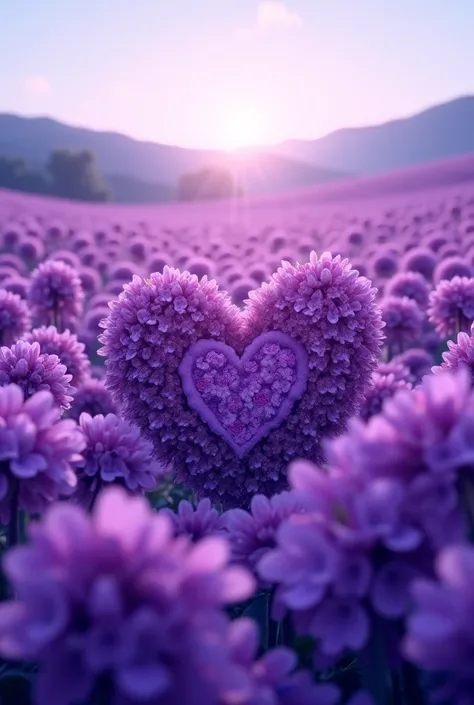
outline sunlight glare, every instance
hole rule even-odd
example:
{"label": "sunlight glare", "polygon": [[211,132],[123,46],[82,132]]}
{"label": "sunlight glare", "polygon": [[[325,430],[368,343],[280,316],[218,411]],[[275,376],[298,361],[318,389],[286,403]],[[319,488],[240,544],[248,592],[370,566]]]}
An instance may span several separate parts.
{"label": "sunlight glare", "polygon": [[222,121],[222,143],[225,149],[230,150],[234,150],[257,145],[262,139],[262,126],[261,117],[256,109],[249,106],[237,106],[230,110],[226,113]]}

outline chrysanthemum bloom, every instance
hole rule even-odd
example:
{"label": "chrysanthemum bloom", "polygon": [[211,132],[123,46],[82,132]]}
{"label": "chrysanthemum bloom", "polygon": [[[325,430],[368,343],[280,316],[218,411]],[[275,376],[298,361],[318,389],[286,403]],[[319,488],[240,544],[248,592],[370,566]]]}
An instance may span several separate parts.
{"label": "chrysanthemum bloom", "polygon": [[[102,493],[91,517],[81,507],[65,503],[55,504],[41,521],[29,527],[30,543],[9,552],[4,560],[4,568],[16,599],[0,605],[0,653],[7,658],[38,662],[38,674],[35,680],[35,702],[39,705],[71,705],[85,701],[136,704],[144,703],[194,705],[197,701],[218,705],[234,702],[219,695],[249,687],[251,695],[254,683],[249,669],[232,670],[232,647],[241,654],[253,651],[253,645],[231,636],[223,607],[250,597],[254,588],[253,578],[241,567],[228,565],[229,550],[223,538],[213,537],[194,544],[183,537],[174,538],[170,519],[153,512],[144,498],[128,497],[121,488],[110,488]],[[232,674],[241,675],[245,683],[229,679]]]}
{"label": "chrysanthemum bloom", "polygon": [[465,367],[469,373],[474,384],[474,337],[462,331],[458,336],[456,342],[450,340],[447,343],[449,350],[443,353],[443,363],[439,366],[433,366],[432,371],[435,375],[446,371],[457,372],[460,368]]}
{"label": "chrysanthemum bloom", "polygon": [[73,468],[80,458],[80,453],[85,445],[83,436],[73,420],[60,420],[61,413],[52,395],[45,391],[39,392],[26,401],[20,387],[12,384],[0,388],[0,520],[2,524],[7,524],[11,518],[11,510],[17,507],[33,514],[42,513],[47,505],[61,497],[71,495],[76,485],[76,475]]}
{"label": "chrysanthemum bloom", "polygon": [[80,280],[75,270],[63,262],[51,260],[41,263],[31,276],[29,294],[28,299],[32,309],[32,315],[37,318],[40,323],[47,325],[52,324],[59,328],[70,327],[81,315],[83,310],[84,294]]}
{"label": "chrysanthemum bloom", "polygon": [[430,291],[430,287],[426,279],[419,272],[402,272],[393,277],[387,284],[385,292],[390,296],[406,297],[415,301],[423,311],[427,307]]}
{"label": "chrysanthemum bloom", "polygon": [[114,483],[123,486],[131,493],[140,494],[155,489],[161,476],[165,474],[163,467],[153,459],[153,446],[141,437],[139,429],[113,414],[91,416],[83,412],[79,419],[79,425],[86,439],[86,447],[83,453],[83,459],[79,464],[78,478],[79,482],[76,495],[78,500],[82,502],[92,501],[104,484]]}
{"label": "chrysanthemum bloom", "polygon": [[430,295],[428,314],[429,320],[441,336],[447,337],[463,331],[468,332],[474,319],[474,278],[456,277],[450,280],[442,281]]}
{"label": "chrysanthemum bloom", "polygon": [[[270,496],[287,488],[286,466],[290,460],[302,455],[319,461],[322,437],[340,433],[351,414],[355,412],[380,353],[382,324],[379,311],[374,304],[375,293],[369,281],[357,277],[347,261],[326,253],[318,257],[312,252],[309,263],[294,267],[286,262],[273,276],[271,282],[252,292],[245,312],[241,314],[213,281],[200,281],[193,275],[166,268],[163,274],[153,274],[147,281],[136,276],[112,306],[101,340],[107,368],[106,384],[120,403],[125,417],[138,425],[154,445],[158,457],[166,465],[173,465],[179,481],[194,490],[198,497],[206,497],[226,507],[247,506],[255,492]],[[278,427],[261,437],[244,456],[239,457],[223,436],[213,430],[187,401],[179,370],[190,346],[203,339],[230,345],[239,354],[259,336],[286,335],[299,342],[309,359],[299,366],[300,382],[309,367],[305,392]],[[243,414],[243,425],[255,421],[258,429],[263,424],[255,419],[266,403],[264,397],[255,414]],[[275,407],[286,392],[288,382],[277,381]]]}
{"label": "chrysanthemum bloom", "polygon": [[471,388],[471,377],[464,369],[455,375],[448,372],[437,375],[426,375],[419,386],[410,392],[401,391],[385,403],[382,413],[372,418],[365,424],[355,418],[349,422],[348,431],[341,437],[324,445],[329,465],[346,478],[363,476],[394,479],[402,483],[406,493],[405,515],[415,521],[435,548],[460,539],[464,535],[465,525],[458,494],[459,482],[471,481],[474,470],[474,394]]}
{"label": "chrysanthemum bloom", "polygon": [[61,333],[53,326],[33,329],[24,339],[31,343],[38,342],[42,353],[59,356],[60,362],[67,368],[67,373],[71,375],[71,383],[75,388],[82,384],[89,374],[90,368],[90,363],[84,352],[85,347],[78,339],[76,335],[67,330]]}
{"label": "chrysanthemum bloom", "polygon": [[117,414],[118,410],[117,406],[110,392],[105,386],[104,382],[100,379],[89,378],[77,387],[71,407],[68,414],[71,418],[78,420],[82,413],[86,413],[93,417],[100,415]]}
{"label": "chrysanthemum bloom", "polygon": [[402,268],[406,271],[417,272],[421,274],[429,281],[431,281],[434,270],[437,264],[437,258],[430,249],[420,247],[412,249],[403,257],[402,264]]}
{"label": "chrysanthemum bloom", "polygon": [[414,385],[418,384],[425,375],[430,373],[434,360],[429,351],[422,348],[410,348],[394,359],[394,363],[399,363],[408,369],[408,373],[407,380]]}
{"label": "chrysanthemum bloom", "polygon": [[412,590],[415,607],[407,622],[407,634],[404,644],[404,655],[419,667],[433,675],[433,686],[428,695],[428,702],[433,703],[448,703],[452,705],[469,705],[473,703],[474,683],[473,655],[474,651],[474,625],[472,587],[474,583],[474,548],[468,545],[460,544],[445,548],[438,556],[435,564],[438,580],[415,580]]}
{"label": "chrysanthemum bloom", "polygon": [[453,256],[451,257],[443,258],[439,263],[434,271],[433,278],[435,284],[439,284],[442,280],[450,280],[457,276],[458,277],[463,277],[472,278],[474,274],[474,270],[471,264],[463,258],[459,256]]}
{"label": "chrysanthemum bloom", "polygon": [[260,495],[255,495],[252,499],[249,512],[238,508],[229,510],[223,514],[224,524],[228,532],[228,538],[232,547],[232,555],[234,560],[254,570],[261,557],[276,546],[276,538],[277,532],[282,522],[293,514],[302,512],[301,503],[292,492],[284,492],[270,498]]}
{"label": "chrysanthemum bloom", "polygon": [[16,270],[18,274],[23,275],[27,274],[27,269],[22,259],[15,254],[11,253],[0,253],[0,266],[8,266],[12,267]]}
{"label": "chrysanthemum bloom", "polygon": [[384,331],[386,338],[386,344],[391,354],[403,351],[407,344],[413,343],[421,336],[424,317],[423,313],[416,302],[405,297],[390,296],[381,300],[380,307],[385,325]]}
{"label": "chrysanthemum bloom", "polygon": [[61,362],[57,355],[42,354],[39,343],[29,343],[25,341],[18,341],[12,347],[0,347],[0,385],[17,384],[22,390],[26,399],[39,391],[50,391],[58,407],[62,409],[68,409],[72,400],[73,389],[70,384],[72,377]]}
{"label": "chrysanthemum bloom", "polygon": [[202,539],[206,536],[219,535],[228,536],[223,524],[223,515],[213,508],[209,499],[204,497],[195,507],[188,500],[181,500],[179,504],[176,513],[169,508],[163,508],[160,512],[168,515],[173,524],[175,536],[179,536],[184,535],[194,541]]}
{"label": "chrysanthemum bloom", "polygon": [[9,346],[16,342],[20,338],[30,329],[30,318],[28,308],[26,304],[18,295],[4,289],[0,289],[0,345]]}
{"label": "chrysanthemum bloom", "polygon": [[382,374],[375,372],[372,376],[371,385],[365,390],[364,399],[359,412],[359,416],[365,421],[377,414],[380,413],[386,400],[393,397],[400,389],[409,390],[412,386],[407,380],[398,378],[393,374]]}
{"label": "chrysanthemum bloom", "polygon": [[102,281],[100,276],[96,270],[90,267],[82,266],[78,271],[79,278],[81,282],[81,285],[84,291],[88,296],[92,296],[94,294],[99,291],[102,285]]}
{"label": "chrysanthemum bloom", "polygon": [[34,266],[44,258],[44,246],[41,240],[37,237],[33,237],[29,235],[24,235],[17,244],[15,250],[21,259],[31,266]]}
{"label": "chrysanthemum bloom", "polygon": [[363,652],[371,646],[372,638],[381,639],[392,654],[396,653],[397,630],[401,628],[410,603],[409,586],[415,576],[422,574],[430,556],[423,533],[415,522],[405,517],[405,490],[398,480],[345,477],[329,468],[323,473],[305,460],[290,466],[290,485],[305,507],[306,513],[292,516],[281,524],[276,537],[276,548],[267,552],[258,563],[257,572],[263,581],[276,584],[273,606],[274,619],[281,619],[290,613],[296,633],[314,638],[315,665],[321,667],[332,663],[348,651]]}

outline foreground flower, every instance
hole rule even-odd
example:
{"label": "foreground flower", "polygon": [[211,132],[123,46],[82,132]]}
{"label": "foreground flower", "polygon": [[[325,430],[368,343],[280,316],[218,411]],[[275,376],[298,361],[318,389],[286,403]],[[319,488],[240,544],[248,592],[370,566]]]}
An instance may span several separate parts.
{"label": "foreground flower", "polygon": [[408,632],[404,645],[405,655],[417,665],[425,670],[436,674],[436,685],[429,694],[431,703],[448,703],[452,705],[472,705],[474,701],[474,672],[473,665],[474,643],[474,622],[472,588],[474,581],[474,548],[467,545],[457,545],[445,548],[439,555],[436,562],[437,582],[425,580],[416,581],[412,589],[415,606],[414,612],[408,619]]}
{"label": "foreground flower", "polygon": [[9,346],[13,344],[27,332],[30,326],[30,318],[27,305],[18,295],[0,288],[0,345]]}
{"label": "foreground flower", "polygon": [[237,669],[235,661],[253,661],[253,644],[248,642],[249,629],[236,627],[229,627],[223,609],[226,605],[250,597],[254,587],[253,579],[242,567],[228,567],[229,550],[221,538],[208,538],[194,545],[182,537],[175,539],[169,517],[154,513],[143,498],[130,498],[121,488],[108,488],[100,496],[91,517],[81,507],[60,503],[52,507],[42,522],[31,525],[29,545],[11,550],[5,559],[4,567],[17,599],[0,605],[0,652],[5,658],[34,660],[40,666],[35,684],[36,705],[70,705],[87,700],[133,704],[141,703],[195,705],[196,698],[207,705],[218,705],[235,702],[230,696],[238,694],[242,703],[250,702],[257,685],[250,668]]}
{"label": "foreground flower", "polygon": [[31,275],[28,299],[34,317],[42,324],[47,325],[52,324],[61,329],[76,322],[83,310],[84,294],[79,277],[73,268],[61,261],[48,260],[40,265]]}
{"label": "foreground flower", "polygon": [[17,384],[23,391],[26,399],[39,391],[49,391],[52,395],[57,406],[63,409],[68,409],[73,398],[72,395],[73,389],[70,385],[71,375],[67,373],[66,367],[60,361],[57,355],[42,354],[38,342],[31,344],[25,341],[19,341],[10,348],[6,347],[0,348],[0,385]]}
{"label": "foreground flower", "polygon": [[285,492],[270,498],[259,495],[254,496],[251,503],[249,512],[242,509],[231,509],[224,513],[223,519],[232,548],[233,560],[246,565],[254,571],[258,562],[269,550],[276,547],[276,534],[283,521],[292,515],[301,511],[301,504],[293,493]]}
{"label": "foreground flower", "polygon": [[84,345],[78,340],[76,335],[67,330],[61,333],[53,326],[33,329],[24,339],[31,343],[36,342],[40,345],[41,353],[45,353],[58,356],[61,363],[67,368],[67,373],[71,375],[71,383],[74,387],[78,387],[85,379],[88,374],[90,367],[90,363],[87,357],[84,353]]}
{"label": "foreground flower", "polygon": [[52,395],[45,391],[39,392],[26,401],[20,386],[10,385],[0,388],[0,520],[3,525],[11,520],[11,509],[17,506],[33,514],[43,512],[47,505],[60,497],[72,494],[77,482],[74,467],[80,459],[80,453],[84,447],[84,437],[73,420],[60,420],[61,413]]}
{"label": "foreground flower", "polygon": [[139,429],[113,414],[92,416],[83,413],[78,422],[86,440],[86,447],[83,453],[83,459],[79,464],[77,498],[82,501],[90,501],[96,496],[103,485],[111,483],[122,485],[131,493],[141,493],[156,489],[159,478],[165,474],[163,467],[152,458],[153,446],[141,437]]}
{"label": "foreground flower", "polygon": [[169,508],[163,508],[160,512],[167,515],[173,524],[175,536],[180,536],[185,535],[194,541],[202,539],[206,536],[219,535],[225,535],[226,533],[223,523],[223,517],[211,504],[209,498],[204,498],[194,507],[188,500],[181,500],[179,504],[176,513]]}
{"label": "foreground flower", "polygon": [[446,337],[463,331],[468,332],[474,317],[474,278],[456,276],[450,280],[441,281],[436,288],[430,295],[430,300],[428,312],[429,319],[439,334]]}
{"label": "foreground flower", "polygon": [[82,413],[86,413],[93,417],[100,414],[105,416],[110,413],[117,414],[118,409],[109,390],[106,388],[104,383],[101,379],[89,378],[84,381],[77,389],[69,412],[70,417],[78,420]]}

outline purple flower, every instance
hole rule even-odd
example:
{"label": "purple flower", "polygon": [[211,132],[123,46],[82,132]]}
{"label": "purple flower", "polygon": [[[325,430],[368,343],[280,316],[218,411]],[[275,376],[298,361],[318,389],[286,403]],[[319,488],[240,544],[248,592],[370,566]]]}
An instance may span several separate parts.
{"label": "purple flower", "polygon": [[[109,488],[100,495],[91,517],[81,507],[61,502],[53,506],[41,521],[30,526],[30,544],[9,551],[3,565],[16,599],[0,604],[0,652],[5,658],[34,660],[40,668],[35,683],[35,702],[39,705],[68,705],[99,697],[103,687],[113,702],[195,705],[197,692],[204,703],[212,705],[231,704],[230,691],[252,694],[256,686],[255,677],[245,669],[236,668],[228,622],[222,609],[228,604],[248,598],[254,589],[253,579],[242,567],[228,567],[229,550],[224,540],[216,537],[205,539],[194,545],[183,537],[175,538],[169,517],[154,513],[144,498],[128,497],[121,488]],[[227,691],[228,700],[219,696]]]}
{"label": "purple flower", "polygon": [[204,498],[198,502],[196,508],[188,500],[181,500],[179,504],[176,513],[168,508],[162,508],[161,513],[167,514],[173,523],[175,536],[179,536],[184,535],[194,541],[200,540],[206,536],[217,535],[224,535],[227,539],[227,533],[224,527],[223,517],[211,504],[209,498]]}
{"label": "purple flower", "polygon": [[29,343],[25,341],[18,341],[12,347],[0,347],[0,385],[17,384],[23,391],[26,399],[39,391],[50,391],[57,406],[63,409],[68,409],[73,398],[71,395],[74,390],[70,385],[71,375],[67,373],[66,367],[60,361],[57,355],[42,354],[39,343]]}
{"label": "purple flower", "polygon": [[450,335],[469,330],[474,317],[474,278],[460,277],[456,276],[448,281],[442,281],[430,295],[430,303],[428,311],[429,320],[440,335],[446,337]]}
{"label": "purple flower", "polygon": [[42,324],[48,325],[52,324],[62,328],[73,325],[82,313],[83,309],[84,294],[79,277],[73,268],[61,261],[48,260],[39,265],[31,276],[28,299],[32,309],[32,314]]}
{"label": "purple flower", "polygon": [[401,380],[408,381],[409,377],[409,370],[401,361],[401,356],[396,356],[398,357],[393,358],[388,362],[379,362],[375,373],[386,376],[389,375],[393,375],[396,380]]}
{"label": "purple flower", "polygon": [[407,380],[412,384],[415,385],[419,383],[425,375],[430,373],[433,362],[433,356],[426,350],[422,348],[410,348],[392,360],[393,363],[399,363],[405,366],[408,370]]}
{"label": "purple flower", "polygon": [[56,355],[67,369],[67,373],[71,375],[71,383],[75,388],[82,384],[88,375],[90,368],[90,363],[84,352],[84,345],[80,343],[76,335],[67,330],[61,333],[53,326],[33,329],[24,339],[31,343],[38,342],[42,353],[46,353],[50,355]]}
{"label": "purple flower", "polygon": [[400,389],[411,389],[411,383],[402,379],[397,379],[394,374],[380,374],[376,371],[372,376],[371,385],[366,389],[364,397],[359,413],[360,417],[365,421],[380,412],[386,400],[394,396]]}
{"label": "purple flower", "polygon": [[403,269],[407,272],[417,272],[424,276],[429,281],[431,281],[437,262],[437,258],[430,249],[421,247],[412,249],[405,255],[402,261]]}
{"label": "purple flower", "polygon": [[28,308],[26,304],[18,295],[0,288],[0,345],[10,346],[25,334],[30,329],[30,318]]}
{"label": "purple flower", "polygon": [[455,372],[464,367],[468,370],[474,383],[474,338],[470,335],[464,332],[460,332],[456,342],[447,340],[448,350],[442,354],[443,360],[441,366],[436,366],[432,368],[432,373],[437,374],[448,371]]}
{"label": "purple flower", "polygon": [[229,540],[232,547],[232,554],[235,561],[246,565],[254,571],[261,557],[276,546],[276,534],[282,522],[293,514],[301,512],[301,505],[296,496],[289,492],[284,492],[270,498],[260,495],[256,495],[252,498],[249,512],[239,508],[229,510],[223,514],[223,522],[229,534]]}
{"label": "purple flower", "polygon": [[429,580],[419,580],[414,583],[412,590],[415,607],[414,611],[408,619],[404,650],[406,657],[422,668],[438,675],[438,683],[430,693],[430,703],[447,702],[453,705],[468,705],[473,703],[474,683],[473,657],[474,651],[474,609],[472,588],[474,581],[474,547],[462,544],[446,547],[438,556],[436,562],[437,581]]}
{"label": "purple flower", "polygon": [[456,277],[473,278],[474,272],[472,265],[463,258],[459,256],[453,256],[451,257],[444,257],[435,268],[433,278],[435,284],[439,284],[441,281],[450,280]]}
{"label": "purple flower", "polygon": [[0,388],[0,520],[4,525],[10,521],[12,504],[16,503],[15,497],[18,492],[18,507],[34,514],[43,512],[47,505],[60,497],[72,494],[76,485],[76,475],[73,468],[80,459],[80,453],[84,446],[84,440],[75,422],[71,420],[60,420],[60,412],[52,395],[45,391],[39,392],[26,401],[20,387],[14,384]]}
{"label": "purple flower", "polygon": [[2,285],[3,289],[14,294],[18,296],[23,300],[26,301],[28,292],[29,284],[29,280],[19,275],[14,275],[3,280]]}
{"label": "purple flower", "polygon": [[109,390],[105,386],[104,381],[100,379],[88,378],[76,389],[69,413],[69,417],[79,420],[81,413],[86,413],[92,417],[99,415],[118,414],[118,409]]}
{"label": "purple flower", "polygon": [[395,254],[388,252],[382,252],[376,256],[373,262],[373,269],[376,276],[383,279],[391,277],[396,274],[398,267],[397,257]]}
{"label": "purple flower", "polygon": [[393,351],[401,351],[409,343],[416,341],[421,335],[424,316],[417,303],[414,301],[405,297],[390,296],[385,298],[380,302],[380,306],[383,320],[385,324],[384,332],[386,337],[386,345]]}
{"label": "purple flower", "polygon": [[422,310],[427,309],[430,287],[425,277],[421,274],[417,272],[404,272],[396,275],[387,284],[385,293],[390,296],[405,297],[414,300]]}
{"label": "purple flower", "polygon": [[86,440],[86,447],[83,453],[83,459],[79,464],[78,476],[79,482],[76,496],[82,502],[90,501],[96,496],[102,485],[110,483],[119,484],[132,493],[138,494],[155,489],[159,478],[165,472],[161,465],[152,459],[153,451],[152,445],[141,437],[139,429],[113,414],[90,416],[84,412],[79,419],[79,424]]}

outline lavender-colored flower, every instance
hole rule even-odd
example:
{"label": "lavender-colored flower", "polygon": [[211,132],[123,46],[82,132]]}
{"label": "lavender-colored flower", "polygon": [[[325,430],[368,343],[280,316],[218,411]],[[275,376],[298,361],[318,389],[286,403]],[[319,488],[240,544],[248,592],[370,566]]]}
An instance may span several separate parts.
{"label": "lavender-colored flower", "polygon": [[223,514],[223,521],[227,530],[234,560],[245,565],[254,570],[261,557],[276,546],[276,534],[282,522],[295,513],[300,513],[302,509],[301,503],[295,495],[289,492],[283,492],[270,498],[260,495],[255,495],[252,499],[249,512],[238,508],[229,510]]}
{"label": "lavender-colored flower", "polygon": [[380,375],[393,375],[396,380],[401,380],[408,381],[410,372],[408,368],[400,361],[401,356],[396,356],[398,357],[393,358],[388,362],[380,362],[375,372]]}
{"label": "lavender-colored flower", "polygon": [[429,691],[429,703],[448,703],[452,705],[471,705],[474,701],[474,671],[472,666],[474,649],[474,629],[472,587],[474,580],[474,548],[468,545],[460,544],[444,548],[438,556],[435,564],[438,580],[419,580],[414,583],[412,590],[415,607],[407,622],[407,634],[404,644],[404,654],[418,666],[436,675],[435,686]]}
{"label": "lavender-colored flower", "polygon": [[407,272],[417,272],[424,276],[429,281],[431,281],[434,270],[437,264],[437,258],[430,249],[420,247],[412,249],[403,257],[402,263],[403,269]]}
{"label": "lavender-colored flower", "polygon": [[70,394],[74,391],[70,384],[72,377],[68,374],[65,366],[60,361],[57,355],[50,355],[46,353],[41,353],[40,345],[36,342],[31,344],[25,341],[18,341],[12,347],[0,347],[0,385],[16,384],[21,388],[26,399],[40,391],[50,391],[58,407],[62,409],[68,409],[73,398]]}
{"label": "lavender-colored flower", "polygon": [[46,325],[51,324],[63,327],[72,325],[82,313],[83,309],[84,294],[80,280],[75,270],[63,262],[50,260],[41,264],[32,274],[28,299],[31,306],[33,316],[37,318],[39,322]]}
{"label": "lavender-colored flower", "polygon": [[329,464],[345,477],[368,477],[396,479],[401,482],[406,493],[405,512],[421,529],[435,548],[460,538],[465,530],[457,489],[460,477],[470,477],[474,468],[474,400],[470,376],[464,369],[457,374],[427,375],[416,389],[410,392],[401,391],[385,403],[382,413],[372,418],[367,424],[354,420],[350,421],[347,433],[324,447]]}
{"label": "lavender-colored flower", "polygon": [[78,421],[81,413],[86,413],[93,417],[99,415],[118,414],[118,408],[110,392],[106,387],[102,379],[89,378],[79,385],[75,392],[73,401],[68,415]]}
{"label": "lavender-colored flower", "polygon": [[474,270],[471,264],[463,258],[459,256],[453,256],[451,257],[444,257],[439,263],[434,271],[433,278],[435,284],[439,284],[441,281],[453,279],[455,277],[461,277],[472,278],[474,274]]}
{"label": "lavender-colored flower", "polygon": [[450,280],[442,281],[430,295],[430,299],[428,312],[429,320],[440,335],[446,337],[464,331],[468,331],[474,319],[474,278],[460,277],[456,276]]}
{"label": "lavender-colored flower", "polygon": [[416,302],[405,297],[390,296],[383,299],[380,303],[380,307],[385,325],[384,331],[386,338],[386,343],[391,352],[396,351],[401,352],[406,345],[415,341],[420,337],[424,318],[421,310]]}
{"label": "lavender-colored flower", "polygon": [[382,374],[375,372],[372,376],[371,384],[366,390],[359,414],[364,421],[381,412],[383,406],[386,400],[393,397],[400,389],[411,389],[411,384],[404,379],[399,379],[393,374]]}
{"label": "lavender-colored flower", "polygon": [[56,355],[67,369],[67,373],[71,375],[71,383],[75,388],[82,384],[89,374],[90,367],[90,363],[84,352],[84,346],[78,339],[76,335],[67,330],[61,333],[53,326],[33,329],[24,339],[31,343],[38,342],[42,353],[46,353],[50,355]]}
{"label": "lavender-colored flower", "polygon": [[152,458],[153,448],[151,444],[140,436],[139,429],[114,414],[90,416],[84,412],[79,419],[79,424],[86,440],[86,447],[83,453],[83,459],[79,464],[78,474],[79,482],[76,496],[80,502],[92,501],[104,484],[114,483],[125,487],[129,492],[137,494],[156,489],[159,478],[166,473],[162,466]]}
{"label": "lavender-colored flower", "polygon": [[224,527],[223,515],[213,508],[209,499],[205,497],[195,506],[186,500],[181,500],[179,504],[176,513],[169,508],[162,508],[161,513],[167,514],[170,518],[173,524],[175,536],[179,536],[184,535],[194,541],[200,540],[206,536],[219,535],[224,535],[227,539],[227,533]]}
{"label": "lavender-colored flower", "polygon": [[425,277],[417,272],[402,272],[393,277],[387,284],[385,293],[390,296],[406,297],[415,301],[423,311],[427,307],[430,291],[430,287]]}
{"label": "lavender-colored flower", "polygon": [[398,265],[397,258],[395,254],[388,252],[382,252],[376,256],[373,262],[373,268],[376,276],[385,279],[393,276],[397,273]]}
{"label": "lavender-colored flower", "polygon": [[460,368],[464,367],[468,370],[474,384],[474,337],[464,332],[460,332],[458,336],[456,342],[450,340],[447,343],[449,350],[443,353],[443,363],[439,366],[433,366],[432,371],[435,375],[446,371],[457,372]]}
{"label": "lavender-colored flower", "polygon": [[25,334],[29,330],[30,324],[30,318],[28,308],[26,304],[19,296],[4,289],[0,289],[0,345],[10,346]]}
{"label": "lavender-colored flower", "polygon": [[12,384],[0,388],[0,520],[3,525],[10,521],[12,508],[18,507],[32,514],[42,513],[48,504],[62,496],[68,496],[73,492],[76,484],[76,475],[73,468],[80,459],[80,453],[84,446],[84,439],[75,422],[71,420],[60,420],[61,413],[52,395],[44,390],[25,400],[21,387]]}
{"label": "lavender-colored flower", "polygon": [[15,275],[3,280],[2,284],[2,288],[14,294],[18,295],[21,299],[26,301],[29,287],[29,280],[19,275]]}
{"label": "lavender-colored flower", "polygon": [[[195,705],[197,699],[209,705],[231,705],[230,696],[242,691],[249,699],[257,684],[249,669],[235,669],[236,656],[231,652],[242,644],[229,630],[229,623],[222,609],[227,605],[250,597],[254,588],[253,578],[242,567],[228,565],[229,551],[224,540],[217,537],[207,538],[194,545],[183,537],[174,538],[170,518],[153,512],[144,498],[128,497],[122,488],[109,488],[100,495],[91,517],[82,507],[59,502],[49,510],[42,521],[30,526],[30,544],[9,551],[3,565],[16,599],[0,604],[0,652],[5,658],[33,660],[38,663],[38,675],[35,682],[35,702],[39,705],[68,705],[96,699],[101,701],[105,692],[110,702]],[[241,646],[245,654],[254,649],[248,643]]]}
{"label": "lavender-colored flower", "polygon": [[392,360],[395,363],[400,363],[408,369],[408,374],[407,379],[411,384],[415,385],[419,383],[425,375],[430,373],[434,361],[432,355],[426,350],[422,348],[410,348]]}

